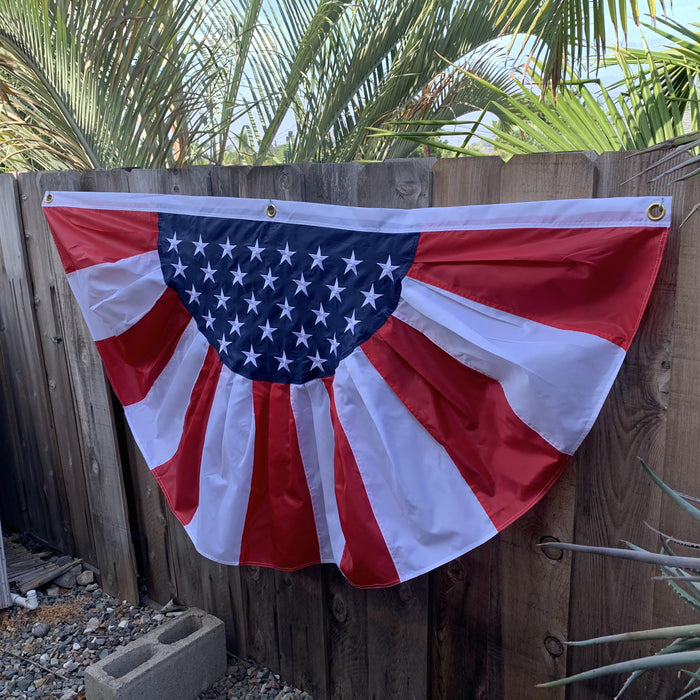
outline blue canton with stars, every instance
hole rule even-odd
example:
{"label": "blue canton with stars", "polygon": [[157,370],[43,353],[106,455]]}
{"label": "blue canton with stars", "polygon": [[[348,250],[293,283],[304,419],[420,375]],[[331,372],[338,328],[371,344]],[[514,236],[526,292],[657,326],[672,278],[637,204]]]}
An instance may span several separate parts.
{"label": "blue canton with stars", "polygon": [[383,325],[398,303],[402,280],[414,259],[419,233],[381,234],[263,221],[250,221],[160,213],[158,249],[165,283],[174,289],[221,360],[234,372],[253,380],[298,384],[334,374],[339,362]]}

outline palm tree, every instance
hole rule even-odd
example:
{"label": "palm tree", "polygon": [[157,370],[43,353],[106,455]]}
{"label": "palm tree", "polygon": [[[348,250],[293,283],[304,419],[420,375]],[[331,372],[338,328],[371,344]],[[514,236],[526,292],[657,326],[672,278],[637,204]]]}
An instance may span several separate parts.
{"label": "palm tree", "polygon": [[0,0],[0,168],[110,168],[118,165],[152,167],[184,164],[198,155],[206,136],[201,98],[212,79],[205,59],[197,52],[193,38],[200,20],[196,0],[119,0],[99,2]]}

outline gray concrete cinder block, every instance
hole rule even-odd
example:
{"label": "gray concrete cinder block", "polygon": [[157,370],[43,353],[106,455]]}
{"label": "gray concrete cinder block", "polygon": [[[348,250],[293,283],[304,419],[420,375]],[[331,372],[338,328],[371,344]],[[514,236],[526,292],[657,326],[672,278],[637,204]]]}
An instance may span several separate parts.
{"label": "gray concrete cinder block", "polygon": [[87,668],[85,672],[86,700],[195,700],[197,696],[225,674],[226,668],[225,637],[223,621],[198,609],[193,608]]}

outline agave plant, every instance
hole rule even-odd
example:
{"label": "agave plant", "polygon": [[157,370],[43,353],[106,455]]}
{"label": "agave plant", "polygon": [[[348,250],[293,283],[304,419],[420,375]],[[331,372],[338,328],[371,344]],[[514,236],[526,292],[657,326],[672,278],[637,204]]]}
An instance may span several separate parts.
{"label": "agave plant", "polygon": [[[648,670],[669,667],[681,667],[681,672],[688,677],[687,685],[678,700],[682,700],[700,692],[700,623],[682,625],[598,637],[582,641],[568,642],[570,646],[582,646],[615,642],[654,640],[664,640],[669,643],[654,655],[633,659],[596,668],[561,679],[539,685],[538,687],[554,687],[613,674],[629,674],[616,698],[621,697],[634,681]],[[696,614],[700,611],[700,557],[678,556],[672,549],[672,545],[700,549],[700,543],[683,541],[654,530],[661,538],[661,553],[647,551],[630,543],[626,543],[630,549],[598,547],[555,542],[546,542],[540,546],[626,559],[661,566],[662,577]],[[679,493],[664,483],[648,466],[644,461],[640,460],[644,469],[653,481],[684,511],[700,523],[700,509],[693,504],[699,500]]]}

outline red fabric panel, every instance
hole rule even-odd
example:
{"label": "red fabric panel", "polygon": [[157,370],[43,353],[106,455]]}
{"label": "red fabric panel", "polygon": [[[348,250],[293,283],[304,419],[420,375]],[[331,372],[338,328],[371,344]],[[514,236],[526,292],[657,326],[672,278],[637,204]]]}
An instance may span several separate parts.
{"label": "red fabric panel", "polygon": [[339,517],[346,543],[339,565],[340,569],[352,584],[359,587],[380,587],[394,585],[401,581],[373,512],[357,464],[335,408],[331,377],[323,380],[330,396],[331,417],[334,430],[335,446],[334,472],[335,476],[335,490]]}
{"label": "red fabric panel", "polygon": [[593,333],[627,349],[640,321],[660,263],[668,230],[661,235],[657,227],[643,228],[599,228],[527,229],[429,232],[421,234],[413,266],[409,270],[409,276],[484,304],[533,320],[560,328]]}
{"label": "red fabric panel", "polygon": [[99,210],[64,207],[45,207],[43,211],[49,223],[60,257],[67,273],[100,263],[113,262],[157,249],[158,233],[158,212],[148,212]]}
{"label": "red fabric panel", "polygon": [[152,472],[160,485],[172,510],[183,526],[189,523],[197,510],[199,499],[199,476],[202,452],[208,423],[222,365],[214,348],[209,347],[205,360],[193,389],[184,422],[183,432],[176,453],[170,460],[155,468]]}
{"label": "red fabric panel", "polygon": [[559,474],[568,460],[568,456],[559,452],[518,418],[512,410],[499,383],[461,364],[417,331],[391,316],[382,328],[361,346],[363,351],[401,400],[438,442],[443,445],[498,530],[502,530],[539,500]]}
{"label": "red fabric panel", "polygon": [[110,381],[123,406],[127,406],[143,399],[170,359],[186,327],[192,318],[180,301],[177,292],[167,287],[156,303],[146,315],[121,335],[97,341],[96,344],[101,356]]}
{"label": "red fabric panel", "polygon": [[321,561],[312,503],[297,440],[297,433],[290,400],[290,386],[263,382],[253,382],[253,395],[256,431],[255,436],[255,453],[250,495],[243,534],[240,560],[241,564],[272,566],[279,569],[298,569]]}

